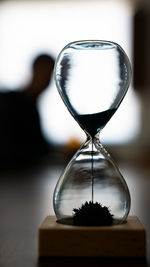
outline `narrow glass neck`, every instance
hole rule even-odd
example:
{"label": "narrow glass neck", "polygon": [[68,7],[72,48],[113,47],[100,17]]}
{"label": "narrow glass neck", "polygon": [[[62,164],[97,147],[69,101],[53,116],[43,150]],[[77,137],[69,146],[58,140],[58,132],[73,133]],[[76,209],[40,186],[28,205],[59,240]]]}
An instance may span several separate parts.
{"label": "narrow glass neck", "polygon": [[100,142],[100,131],[98,132],[94,135],[93,136],[87,133],[86,132],[87,141],[91,141],[90,140],[94,143],[96,142]]}
{"label": "narrow glass neck", "polygon": [[84,150],[86,147],[87,151],[99,151],[99,153],[100,153],[107,157],[108,155],[108,153],[101,143],[100,140],[100,132],[102,131],[99,131],[96,135],[92,136],[88,134],[86,134],[87,138],[85,143],[83,145]]}

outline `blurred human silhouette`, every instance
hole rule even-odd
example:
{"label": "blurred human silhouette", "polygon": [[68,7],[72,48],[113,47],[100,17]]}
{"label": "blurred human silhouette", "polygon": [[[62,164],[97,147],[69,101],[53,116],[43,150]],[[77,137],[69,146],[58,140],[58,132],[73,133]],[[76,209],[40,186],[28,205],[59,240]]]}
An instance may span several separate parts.
{"label": "blurred human silhouette", "polygon": [[54,66],[54,59],[49,55],[45,54],[41,54],[33,61],[32,70],[33,71],[31,80],[27,86],[21,90],[12,91],[0,94],[0,161],[0,166],[17,166],[28,163],[33,163],[43,158],[50,150],[50,146],[45,140],[42,134],[40,124],[40,120],[36,104],[38,97],[48,86],[51,80]]}

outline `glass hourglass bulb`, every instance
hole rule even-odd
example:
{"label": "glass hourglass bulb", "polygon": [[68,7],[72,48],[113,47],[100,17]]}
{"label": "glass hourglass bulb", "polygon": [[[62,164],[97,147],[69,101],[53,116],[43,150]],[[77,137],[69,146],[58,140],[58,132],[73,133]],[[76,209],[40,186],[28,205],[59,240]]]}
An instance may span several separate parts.
{"label": "glass hourglass bulb", "polygon": [[100,132],[118,108],[126,93],[130,83],[131,75],[131,70],[129,61],[127,56],[121,47],[117,43],[106,41],[97,41],[90,40],[86,41],[81,41],[73,42],[64,47],[57,59],[55,67],[55,78],[57,87],[63,101],[74,118],[85,132],[87,137],[86,141],[76,153],[67,166],[57,183],[54,194],[54,208],[58,221],[66,224],[89,225],[103,225],[118,224],[124,222],[128,215],[130,208],[130,194],[126,183],[119,170],[110,156],[100,143],[99,136]]}

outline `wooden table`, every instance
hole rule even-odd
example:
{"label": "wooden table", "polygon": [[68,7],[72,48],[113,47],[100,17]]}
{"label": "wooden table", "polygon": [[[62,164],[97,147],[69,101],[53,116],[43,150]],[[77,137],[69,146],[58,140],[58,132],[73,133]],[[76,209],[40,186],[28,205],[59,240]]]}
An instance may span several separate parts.
{"label": "wooden table", "polygon": [[142,260],[131,259],[121,260],[117,259],[83,258],[44,258],[38,259],[38,251],[37,232],[40,224],[47,215],[53,215],[52,198],[55,185],[64,166],[51,164],[46,164],[31,168],[16,170],[6,170],[0,171],[0,267],[34,267],[57,266],[120,266],[150,266],[150,194],[150,168],[138,165],[120,164],[120,169],[128,184],[131,193],[132,203],[131,214],[136,214],[139,218],[145,227],[147,232],[147,257],[146,261]]}

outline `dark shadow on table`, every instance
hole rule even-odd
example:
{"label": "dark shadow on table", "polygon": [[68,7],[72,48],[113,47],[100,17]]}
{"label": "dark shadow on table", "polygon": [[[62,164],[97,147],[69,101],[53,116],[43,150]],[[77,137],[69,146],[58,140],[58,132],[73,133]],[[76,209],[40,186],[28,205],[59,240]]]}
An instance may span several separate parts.
{"label": "dark shadow on table", "polygon": [[146,259],[131,258],[125,259],[127,258],[118,259],[120,258],[112,258],[108,259],[104,258],[64,258],[61,257],[59,258],[51,257],[40,257],[38,261],[38,267],[46,267],[55,266],[55,267],[59,266],[64,267],[62,266],[69,267],[77,267],[84,266],[88,267],[103,266],[108,267],[106,266],[113,267],[122,267],[126,266],[130,267],[147,267],[148,265],[146,261]]}

